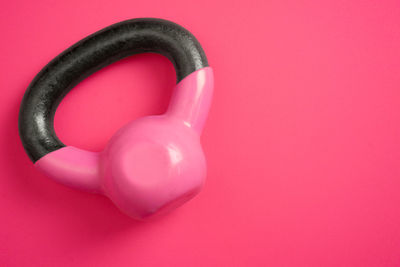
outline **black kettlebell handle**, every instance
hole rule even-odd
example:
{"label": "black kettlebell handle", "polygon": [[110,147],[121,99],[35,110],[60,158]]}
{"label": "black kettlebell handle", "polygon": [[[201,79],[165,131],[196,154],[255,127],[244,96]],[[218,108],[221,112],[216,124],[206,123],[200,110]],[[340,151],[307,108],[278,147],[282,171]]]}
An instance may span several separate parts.
{"label": "black kettlebell handle", "polygon": [[19,130],[23,145],[31,160],[35,162],[47,154],[65,146],[57,137],[54,130],[53,122],[56,108],[66,94],[81,81],[98,70],[122,58],[139,53],[152,52],[164,55],[172,62],[175,68],[178,82],[188,75],[195,71],[208,66],[207,59],[199,43],[191,33],[182,27],[172,22],[160,19],[144,18],[124,21],[105,28],[89,36],[70,47],[45,66],[34,79],[29,86],[23,98],[19,116]]}

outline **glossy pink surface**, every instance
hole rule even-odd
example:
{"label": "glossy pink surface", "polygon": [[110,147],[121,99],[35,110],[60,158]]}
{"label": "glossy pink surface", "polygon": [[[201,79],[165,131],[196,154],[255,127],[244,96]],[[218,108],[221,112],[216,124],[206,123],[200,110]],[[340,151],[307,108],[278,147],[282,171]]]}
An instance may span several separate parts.
{"label": "glossy pink surface", "polygon": [[73,147],[65,147],[48,154],[38,160],[35,164],[41,171],[58,182],[78,189],[105,194],[124,212],[135,219],[145,219],[161,212],[165,213],[181,205],[192,198],[200,191],[206,176],[206,163],[200,143],[200,135],[207,117],[211,103],[214,82],[212,69],[208,67],[194,72],[183,79],[176,87],[166,114],[159,116],[149,116],[132,121],[117,132],[110,141],[103,152],[99,153],[87,151]]}
{"label": "glossy pink surface", "polygon": [[111,140],[104,151],[101,164],[102,168],[104,190],[119,208],[134,218],[144,219],[160,210],[166,211],[165,207],[171,208],[179,206],[197,194],[202,187],[206,174],[206,163],[200,143],[199,135],[181,121],[175,118],[164,115],[144,118],[136,120],[121,129]]}
{"label": "glossy pink surface", "polygon": [[[400,260],[400,118],[400,4],[398,0],[373,1],[369,0],[292,0],[214,1],[162,0],[143,1],[121,0],[52,1],[5,0],[0,2],[1,53],[0,58],[0,266],[83,267],[166,267],[226,267],[261,266],[278,267],[398,267]],[[190,30],[202,44],[215,74],[215,87],[211,109],[201,137],[201,142],[207,162],[207,180],[200,194],[173,212],[154,220],[138,222],[121,213],[108,198],[59,185],[37,170],[24,151],[18,135],[18,111],[22,97],[29,83],[45,64],[63,50],[92,32],[119,21],[143,16],[160,17],[175,21]],[[68,145],[91,151],[102,151],[116,131],[134,119],[145,116],[165,114],[176,83],[174,69],[168,60],[159,55],[138,55],[109,66],[83,81],[67,95],[57,111],[55,122],[56,134]]]}
{"label": "glossy pink surface", "polygon": [[96,193],[101,193],[100,175],[99,168],[99,153],[95,152],[92,152],[69,146],[68,146],[48,154],[37,161],[35,165],[40,171],[62,184],[78,189]]}
{"label": "glossy pink surface", "polygon": [[184,124],[194,129],[199,134],[201,134],[210,109],[213,92],[214,78],[212,68],[206,67],[195,72],[181,81],[175,88],[171,97],[171,102],[166,113],[166,114],[184,122]]}

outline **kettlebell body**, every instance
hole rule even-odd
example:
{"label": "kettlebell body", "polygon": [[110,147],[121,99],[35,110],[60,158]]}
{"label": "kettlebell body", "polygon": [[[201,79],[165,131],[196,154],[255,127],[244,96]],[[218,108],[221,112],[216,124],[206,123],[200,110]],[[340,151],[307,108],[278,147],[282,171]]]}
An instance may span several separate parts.
{"label": "kettlebell body", "polygon": [[199,192],[204,182],[206,171],[206,165],[198,134],[191,129],[175,119],[164,115],[162,116],[146,117],[135,121],[122,128],[113,138],[102,155],[101,166],[104,172],[103,188],[106,193],[119,207],[135,217],[144,218],[160,210],[166,211],[181,204],[195,195]]}
{"label": "kettlebell body", "polygon": [[[47,65],[35,78],[28,88],[21,106],[19,124],[20,133],[25,149],[37,168],[55,180],[66,185],[91,192],[103,194],[110,198],[121,211],[136,219],[143,219],[172,210],[192,198],[202,189],[206,175],[206,162],[200,142],[200,137],[211,103],[213,88],[213,73],[197,40],[183,28],[171,22],[157,19],[136,19],[113,25],[90,36],[70,48]],[[129,123],[116,132],[102,152],[91,152],[62,144],[55,135],[53,124],[55,110],[64,95],[78,82],[100,68],[126,56],[145,51],[156,52],[166,55],[174,64],[177,74],[178,83],[174,89],[170,104],[165,114],[140,118]]]}

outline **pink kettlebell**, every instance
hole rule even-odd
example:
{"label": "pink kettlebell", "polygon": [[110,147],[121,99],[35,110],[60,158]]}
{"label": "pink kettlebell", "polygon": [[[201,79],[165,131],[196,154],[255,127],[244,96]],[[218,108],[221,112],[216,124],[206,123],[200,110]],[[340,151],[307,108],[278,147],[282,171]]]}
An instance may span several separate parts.
{"label": "pink kettlebell", "polygon": [[[136,219],[144,219],[156,214],[160,214],[179,206],[195,196],[201,189],[206,176],[206,163],[200,142],[200,137],[211,103],[213,88],[213,72],[200,45],[193,35],[181,26],[166,20],[146,18],[129,20],[112,25],[89,36],[69,48],[50,62],[32,81],[23,98],[19,119],[19,129],[22,142],[27,153],[37,168],[60,183],[83,190],[103,194],[109,197],[121,211]],[[171,102],[165,114],[140,118],[129,123],[116,132],[102,153],[90,152],[70,146],[65,146],[56,136],[53,125],[55,111],[62,98],[79,82],[99,69],[127,56],[144,52],[153,52],[162,54],[169,58],[174,65],[177,76],[177,84],[172,96]]]}

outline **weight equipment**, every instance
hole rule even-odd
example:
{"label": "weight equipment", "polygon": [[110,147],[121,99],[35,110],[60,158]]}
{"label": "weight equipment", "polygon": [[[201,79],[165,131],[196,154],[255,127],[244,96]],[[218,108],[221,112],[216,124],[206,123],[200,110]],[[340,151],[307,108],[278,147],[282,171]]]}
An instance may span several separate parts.
{"label": "weight equipment", "polygon": [[[206,176],[206,163],[200,142],[200,136],[210,107],[213,90],[213,70],[209,67],[204,51],[194,36],[184,28],[172,22],[160,19],[143,18],[124,21],[105,28],[85,38],[72,46],[56,57],[41,70],[30,84],[23,98],[19,116],[19,132],[25,151],[38,169],[55,180],[65,185],[92,192],[103,194],[109,197],[121,211],[136,219],[143,219],[172,210],[192,198],[200,191]],[[167,57],[173,64],[176,71],[177,82],[168,108],[164,115],[148,116],[134,120],[117,131],[102,152],[92,152],[65,145],[56,137],[53,124],[56,109],[63,98],[75,85],[96,71],[114,62],[131,55],[147,52],[159,53]]]}

